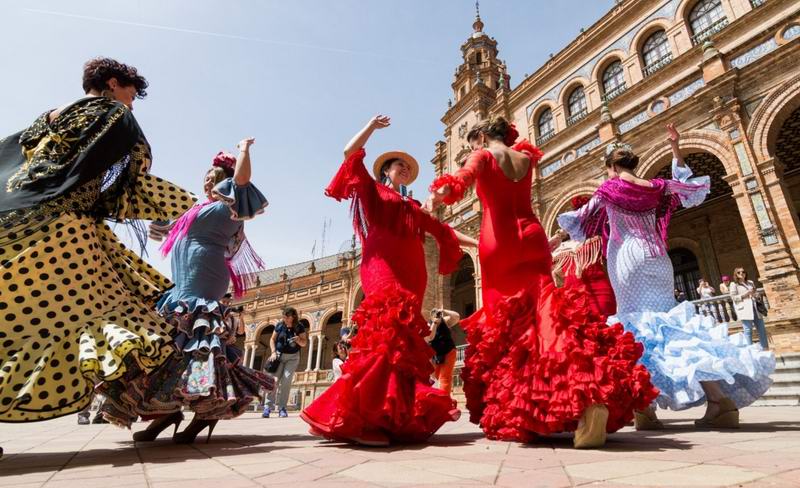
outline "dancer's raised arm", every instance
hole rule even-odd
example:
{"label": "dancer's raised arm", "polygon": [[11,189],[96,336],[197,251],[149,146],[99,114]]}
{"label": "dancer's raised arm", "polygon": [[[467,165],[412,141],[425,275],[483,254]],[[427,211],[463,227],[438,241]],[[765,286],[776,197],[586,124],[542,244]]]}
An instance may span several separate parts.
{"label": "dancer's raised arm", "polygon": [[249,151],[249,147],[255,142],[255,138],[246,138],[239,142],[237,146],[240,152],[237,158],[234,173],[234,181],[237,186],[243,186],[248,184],[251,179],[251,163]]}
{"label": "dancer's raised arm", "polygon": [[684,167],[686,166],[679,147],[680,139],[680,134],[676,128],[674,123],[668,123],[666,127],[668,134],[667,140],[669,141],[672,150],[673,158],[676,163],[678,167]]}
{"label": "dancer's raised arm", "polygon": [[388,127],[392,121],[389,116],[378,114],[371,119],[349,142],[344,150],[344,157],[346,158],[359,149],[363,148],[369,138],[376,129],[380,129]]}

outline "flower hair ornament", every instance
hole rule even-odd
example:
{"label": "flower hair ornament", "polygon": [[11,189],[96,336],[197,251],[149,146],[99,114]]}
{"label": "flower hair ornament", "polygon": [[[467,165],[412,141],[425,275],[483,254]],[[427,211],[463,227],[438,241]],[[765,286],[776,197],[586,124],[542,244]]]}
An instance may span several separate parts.
{"label": "flower hair ornament", "polygon": [[519,133],[516,128],[514,124],[509,124],[508,130],[505,137],[504,142],[505,145],[510,147],[515,143],[519,136]]}
{"label": "flower hair ornament", "polygon": [[634,151],[631,145],[626,143],[622,143],[618,141],[616,141],[606,146],[606,156],[610,155],[613,151],[617,150]]}
{"label": "flower hair ornament", "polygon": [[590,201],[590,197],[584,195],[580,195],[572,198],[570,201],[573,210],[578,210]]}
{"label": "flower hair ornament", "polygon": [[219,151],[212,161],[212,166],[222,168],[225,173],[227,177],[234,177],[234,170],[236,163],[236,157],[229,153],[223,151]]}

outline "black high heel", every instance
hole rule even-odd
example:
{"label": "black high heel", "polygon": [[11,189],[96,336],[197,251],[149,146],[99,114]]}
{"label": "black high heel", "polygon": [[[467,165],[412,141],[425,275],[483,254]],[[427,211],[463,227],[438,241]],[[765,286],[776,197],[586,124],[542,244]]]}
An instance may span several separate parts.
{"label": "black high heel", "polygon": [[209,428],[206,443],[209,443],[212,434],[215,427],[218,422],[218,419],[210,420],[194,418],[183,432],[173,434],[173,442],[177,444],[190,444],[194,442],[198,434],[207,427]]}
{"label": "black high heel", "polygon": [[154,441],[158,436],[162,432],[171,425],[174,425],[174,433],[177,432],[179,426],[184,419],[183,412],[174,412],[174,413],[166,415],[152,421],[145,430],[137,432],[133,434],[133,440],[139,442],[147,442]]}

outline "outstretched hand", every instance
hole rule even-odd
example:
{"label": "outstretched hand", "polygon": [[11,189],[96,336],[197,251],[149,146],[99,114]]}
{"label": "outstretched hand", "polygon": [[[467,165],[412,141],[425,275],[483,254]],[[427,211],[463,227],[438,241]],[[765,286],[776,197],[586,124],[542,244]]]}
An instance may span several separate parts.
{"label": "outstretched hand", "polygon": [[666,127],[668,133],[667,140],[672,144],[678,144],[680,140],[680,134],[676,128],[674,123],[670,123],[666,125]]}
{"label": "outstretched hand", "polygon": [[378,114],[370,120],[369,124],[371,128],[376,129],[380,129],[388,127],[391,125],[391,120],[389,116]]}
{"label": "outstretched hand", "polygon": [[255,140],[254,138],[250,137],[251,138],[246,138],[242,140],[237,144],[237,148],[241,151],[247,151],[252,144],[254,144]]}

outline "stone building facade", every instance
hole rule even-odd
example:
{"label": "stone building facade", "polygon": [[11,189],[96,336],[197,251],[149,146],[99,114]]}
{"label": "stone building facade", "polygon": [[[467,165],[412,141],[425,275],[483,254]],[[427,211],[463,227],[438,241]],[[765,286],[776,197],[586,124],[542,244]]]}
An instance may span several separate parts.
{"label": "stone building facade", "polygon": [[[670,176],[670,148],[665,139],[664,124],[674,121],[682,132],[683,156],[696,173],[712,176],[712,193],[702,206],[676,212],[669,234],[670,256],[675,266],[676,285],[693,298],[699,277],[705,277],[714,285],[740,265],[764,287],[771,306],[767,329],[778,352],[800,351],[800,225],[797,218],[800,205],[800,3],[793,0],[623,0],[512,90],[496,41],[484,32],[484,25],[478,15],[471,35],[461,47],[462,57],[452,84],[454,98],[444,115],[445,139],[436,144],[433,162],[437,175],[457,170],[470,152],[465,137],[469,128],[494,113],[514,121],[521,135],[535,142],[546,154],[534,173],[532,204],[549,235],[557,231],[556,215],[568,210],[572,197],[591,194],[606,177],[602,161],[607,144],[619,141],[630,144],[642,158],[638,172],[642,177]],[[480,307],[480,269],[475,255],[464,262],[460,281],[452,277],[440,278],[433,288],[440,294],[433,299],[453,308]],[[474,195],[443,211],[441,218],[468,234],[476,234],[482,210]],[[469,270],[474,273],[474,280],[464,279]]]}

